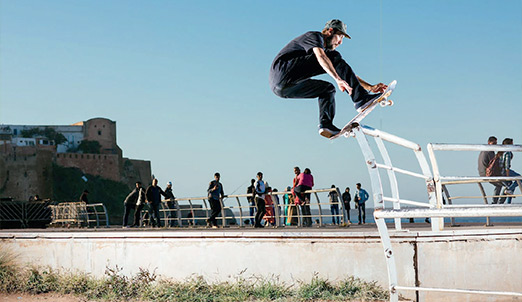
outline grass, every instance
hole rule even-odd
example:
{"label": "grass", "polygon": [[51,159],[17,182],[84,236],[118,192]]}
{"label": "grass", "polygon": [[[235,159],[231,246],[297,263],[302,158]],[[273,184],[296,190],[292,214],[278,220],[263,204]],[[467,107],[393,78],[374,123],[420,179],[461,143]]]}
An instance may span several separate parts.
{"label": "grass", "polygon": [[122,274],[122,267],[107,268],[104,277],[97,278],[85,273],[57,271],[49,268],[23,267],[16,263],[14,254],[0,250],[0,293],[25,293],[36,294],[47,293],[72,294],[89,300],[110,301],[153,301],[164,302],[185,301],[189,302],[276,301],[284,302],[293,301],[381,301],[389,299],[388,292],[374,282],[367,282],[355,277],[350,277],[342,281],[333,283],[316,275],[310,282],[298,282],[294,284],[287,284],[274,279],[237,277],[235,281],[229,282],[210,283],[200,276],[195,276],[183,281],[175,281],[159,277],[153,272],[141,269],[135,275],[129,276]]}

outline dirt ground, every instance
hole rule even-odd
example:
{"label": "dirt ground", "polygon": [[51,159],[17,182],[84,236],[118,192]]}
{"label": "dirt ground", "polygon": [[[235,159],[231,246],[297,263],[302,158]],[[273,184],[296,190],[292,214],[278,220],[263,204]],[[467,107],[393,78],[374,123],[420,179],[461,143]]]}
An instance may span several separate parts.
{"label": "dirt ground", "polygon": [[32,295],[28,294],[0,294],[0,302],[40,302],[44,301],[49,302],[86,302],[87,300],[76,297],[72,295],[47,294]]}

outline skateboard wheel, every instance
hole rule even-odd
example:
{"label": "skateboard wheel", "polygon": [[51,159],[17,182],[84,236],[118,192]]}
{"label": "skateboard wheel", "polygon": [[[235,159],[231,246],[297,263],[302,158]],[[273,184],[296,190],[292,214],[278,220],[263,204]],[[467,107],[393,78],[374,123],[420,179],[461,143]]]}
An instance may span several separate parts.
{"label": "skateboard wheel", "polygon": [[380,106],[383,107],[387,106],[387,101],[386,100],[382,100],[381,102],[380,100]]}
{"label": "skateboard wheel", "polygon": [[389,106],[393,106],[394,104],[393,100],[389,100],[388,102]]}

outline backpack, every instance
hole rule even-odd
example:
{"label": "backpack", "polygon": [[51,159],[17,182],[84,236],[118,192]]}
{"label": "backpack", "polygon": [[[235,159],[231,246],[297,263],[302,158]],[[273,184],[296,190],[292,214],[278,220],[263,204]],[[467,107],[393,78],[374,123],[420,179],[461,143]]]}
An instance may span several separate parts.
{"label": "backpack", "polygon": [[488,177],[495,176],[499,176],[501,175],[500,160],[498,154],[494,156],[496,157],[491,159],[486,169],[486,176]]}

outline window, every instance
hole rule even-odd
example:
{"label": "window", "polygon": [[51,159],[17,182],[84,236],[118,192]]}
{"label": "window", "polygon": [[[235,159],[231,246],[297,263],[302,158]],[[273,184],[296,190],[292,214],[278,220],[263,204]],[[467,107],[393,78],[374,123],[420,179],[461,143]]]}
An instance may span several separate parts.
{"label": "window", "polygon": [[102,133],[100,129],[98,132],[98,135],[101,135]]}

